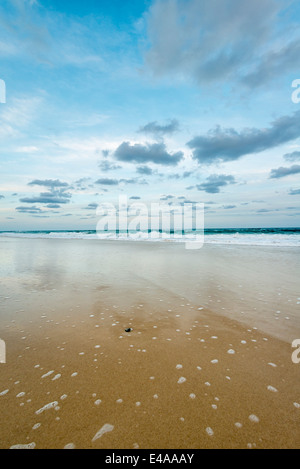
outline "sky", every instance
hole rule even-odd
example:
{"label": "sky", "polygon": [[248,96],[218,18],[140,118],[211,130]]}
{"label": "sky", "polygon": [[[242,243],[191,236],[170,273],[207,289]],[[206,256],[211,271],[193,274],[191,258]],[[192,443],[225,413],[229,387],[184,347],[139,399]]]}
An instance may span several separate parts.
{"label": "sky", "polygon": [[190,202],[205,203],[205,226],[210,228],[249,227],[300,227],[300,2],[290,0],[84,0],[0,0],[0,230],[52,230],[97,229],[97,205],[105,203],[117,204],[121,195],[134,202],[167,204],[171,207]]}

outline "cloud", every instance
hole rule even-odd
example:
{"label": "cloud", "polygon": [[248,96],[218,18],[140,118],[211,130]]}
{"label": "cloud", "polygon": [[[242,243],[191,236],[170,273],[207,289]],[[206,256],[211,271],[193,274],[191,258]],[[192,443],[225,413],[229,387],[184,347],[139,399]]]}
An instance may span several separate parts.
{"label": "cloud", "polygon": [[299,124],[300,116],[300,111],[298,111],[291,116],[284,116],[272,122],[270,127],[265,129],[247,128],[239,132],[233,128],[223,129],[219,126],[212,130],[205,136],[198,136],[187,143],[187,146],[193,150],[193,158],[200,163],[209,165],[215,163],[233,161],[238,159],[245,155],[261,152],[293,140],[300,137],[300,128]]}
{"label": "cloud", "polygon": [[171,174],[168,176],[168,179],[176,179],[174,180],[184,179],[189,177],[194,173],[190,171],[185,171],[185,172],[181,174],[177,173]]}
{"label": "cloud", "polygon": [[[192,81],[202,85],[210,84],[214,82],[241,81],[250,86],[260,85],[280,76],[284,73],[299,69],[299,38],[292,38],[290,29],[284,28],[280,10],[286,6],[281,2],[270,0],[238,0],[221,0],[156,0],[150,8],[147,16],[148,36],[149,46],[145,54],[146,65],[152,72],[155,77],[171,76],[172,80],[176,79],[181,80],[188,78]],[[279,25],[281,42],[287,46],[279,48],[273,38],[279,35]]]}
{"label": "cloud", "polygon": [[67,183],[57,180],[37,180],[30,181],[27,186],[42,186],[50,190],[47,192],[40,193],[40,195],[36,196],[21,198],[20,202],[24,203],[33,204],[49,204],[53,205],[62,204],[66,204],[70,202],[72,195],[65,191],[70,187]]}
{"label": "cloud", "polygon": [[0,200],[5,198],[5,196],[1,195],[0,196]]}
{"label": "cloud", "polygon": [[30,207],[25,207],[21,206],[16,208],[16,211],[20,213],[34,214],[43,213],[41,209],[37,207],[34,206]]}
{"label": "cloud", "polygon": [[294,151],[296,152],[289,153],[284,155],[284,159],[291,162],[300,160],[300,151]]}
{"label": "cloud", "polygon": [[106,172],[120,169],[123,168],[119,165],[117,165],[106,160],[105,161],[101,161],[99,164],[99,168],[104,172]]}
{"label": "cloud", "polygon": [[65,204],[69,203],[71,198],[71,194],[66,193],[62,192],[54,192],[56,193],[48,192],[44,192],[46,193],[41,193],[40,196],[32,197],[28,197],[20,199],[20,202],[25,203],[32,204],[30,203],[49,204]]}
{"label": "cloud", "polygon": [[95,180],[95,184],[111,186],[117,186],[119,183],[119,181],[115,179],[107,178],[101,178],[96,181]]}
{"label": "cloud", "polygon": [[150,167],[146,166],[141,166],[137,168],[137,173],[138,173],[142,175],[151,175],[153,174],[153,170]]}
{"label": "cloud", "polygon": [[268,209],[260,209],[255,212],[258,214],[263,214],[272,212],[274,210]]}
{"label": "cloud", "polygon": [[96,203],[92,203],[88,205],[85,209],[86,210],[96,210],[98,206],[98,204]]}
{"label": "cloud", "polygon": [[229,185],[236,184],[235,178],[231,175],[211,175],[205,180],[207,181],[201,184],[195,186],[200,191],[204,191],[210,194],[220,193],[221,188],[225,187]]}
{"label": "cloud", "polygon": [[179,130],[179,122],[175,119],[171,120],[170,120],[169,124],[163,125],[159,125],[156,121],[148,123],[148,124],[140,128],[138,132],[141,133],[150,134],[156,136],[161,137],[165,135],[170,135]]}
{"label": "cloud", "polygon": [[131,198],[130,196],[130,200],[141,200],[141,197],[136,196],[132,196]]}
{"label": "cloud", "polygon": [[285,167],[281,167],[277,169],[273,169],[271,172],[270,177],[271,179],[278,178],[282,178],[287,176],[296,174],[300,173],[300,165],[293,165],[292,167],[288,168]]}
{"label": "cloud", "polygon": [[226,205],[222,207],[224,208],[223,209],[229,210],[232,209],[236,208],[236,205]]}
{"label": "cloud", "polygon": [[27,184],[30,186],[39,186],[48,187],[53,189],[54,188],[60,187],[65,187],[65,188],[69,186],[68,183],[62,182],[58,180],[34,180],[31,182]]}
{"label": "cloud", "polygon": [[300,195],[300,189],[291,189],[289,193],[289,195]]}
{"label": "cloud", "polygon": [[138,144],[134,144],[132,145],[128,142],[123,142],[117,149],[114,154],[115,158],[120,161],[127,162],[142,164],[151,162],[157,164],[169,166],[175,166],[182,160],[184,156],[183,152],[179,152],[171,154],[167,152],[165,143],[144,144],[146,145]]}
{"label": "cloud", "polygon": [[246,74],[242,79],[243,82],[250,87],[258,87],[272,80],[276,77],[281,76],[283,70],[291,72],[299,70],[300,45],[298,37],[296,40],[291,42],[278,50],[272,50],[263,55],[259,61],[253,72]]}

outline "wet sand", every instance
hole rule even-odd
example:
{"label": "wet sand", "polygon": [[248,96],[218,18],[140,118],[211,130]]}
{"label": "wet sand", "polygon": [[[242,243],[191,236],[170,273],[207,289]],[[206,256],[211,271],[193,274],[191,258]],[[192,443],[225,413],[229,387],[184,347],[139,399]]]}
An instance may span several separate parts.
{"label": "wet sand", "polygon": [[[262,448],[298,448],[300,444],[300,386],[299,381],[300,365],[293,364],[291,342],[300,337],[299,288],[300,263],[298,249],[276,248],[206,246],[200,251],[185,251],[184,245],[169,243],[144,243],[62,240],[4,239],[0,240],[1,265],[0,306],[0,338],[6,341],[8,363],[0,365],[0,448],[9,448],[16,445],[30,445],[37,448],[63,448],[67,446],[79,448],[131,449]],[[132,332],[126,333],[125,328],[133,328]]]}

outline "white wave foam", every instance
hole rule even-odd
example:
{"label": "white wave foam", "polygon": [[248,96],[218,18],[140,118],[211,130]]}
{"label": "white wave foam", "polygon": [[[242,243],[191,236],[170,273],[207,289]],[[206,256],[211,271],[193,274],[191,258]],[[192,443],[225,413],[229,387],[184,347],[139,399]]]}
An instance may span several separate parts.
{"label": "white wave foam", "polygon": [[[83,231],[81,232],[18,232],[0,233],[0,237],[11,238],[55,239],[71,239],[94,240],[126,241],[163,242],[177,242],[188,243],[199,242],[200,234],[181,234],[177,233],[173,234],[162,234],[154,231],[151,235],[145,232],[140,232],[127,234],[123,233],[118,234],[114,232],[106,232],[100,233]],[[215,233],[213,234],[205,234],[204,241],[205,244],[238,245],[268,246],[295,247],[300,247],[300,234],[266,233]]]}

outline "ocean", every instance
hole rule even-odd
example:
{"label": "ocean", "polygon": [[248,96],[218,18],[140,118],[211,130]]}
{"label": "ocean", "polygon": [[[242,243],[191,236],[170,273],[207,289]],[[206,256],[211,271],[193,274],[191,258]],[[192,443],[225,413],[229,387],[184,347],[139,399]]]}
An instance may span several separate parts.
{"label": "ocean", "polygon": [[[96,232],[96,230],[74,230],[70,231],[66,230],[45,230],[43,231],[0,231],[0,237],[37,238],[42,238],[75,239],[108,240],[166,242],[189,242],[198,241],[203,232],[199,232],[190,230],[184,232],[175,230],[170,232],[157,231],[153,232],[149,231],[134,231],[129,232],[119,231],[120,232],[112,231]],[[300,228],[229,228],[225,229],[204,229],[204,244],[210,244],[241,245],[282,246],[300,247]]]}

